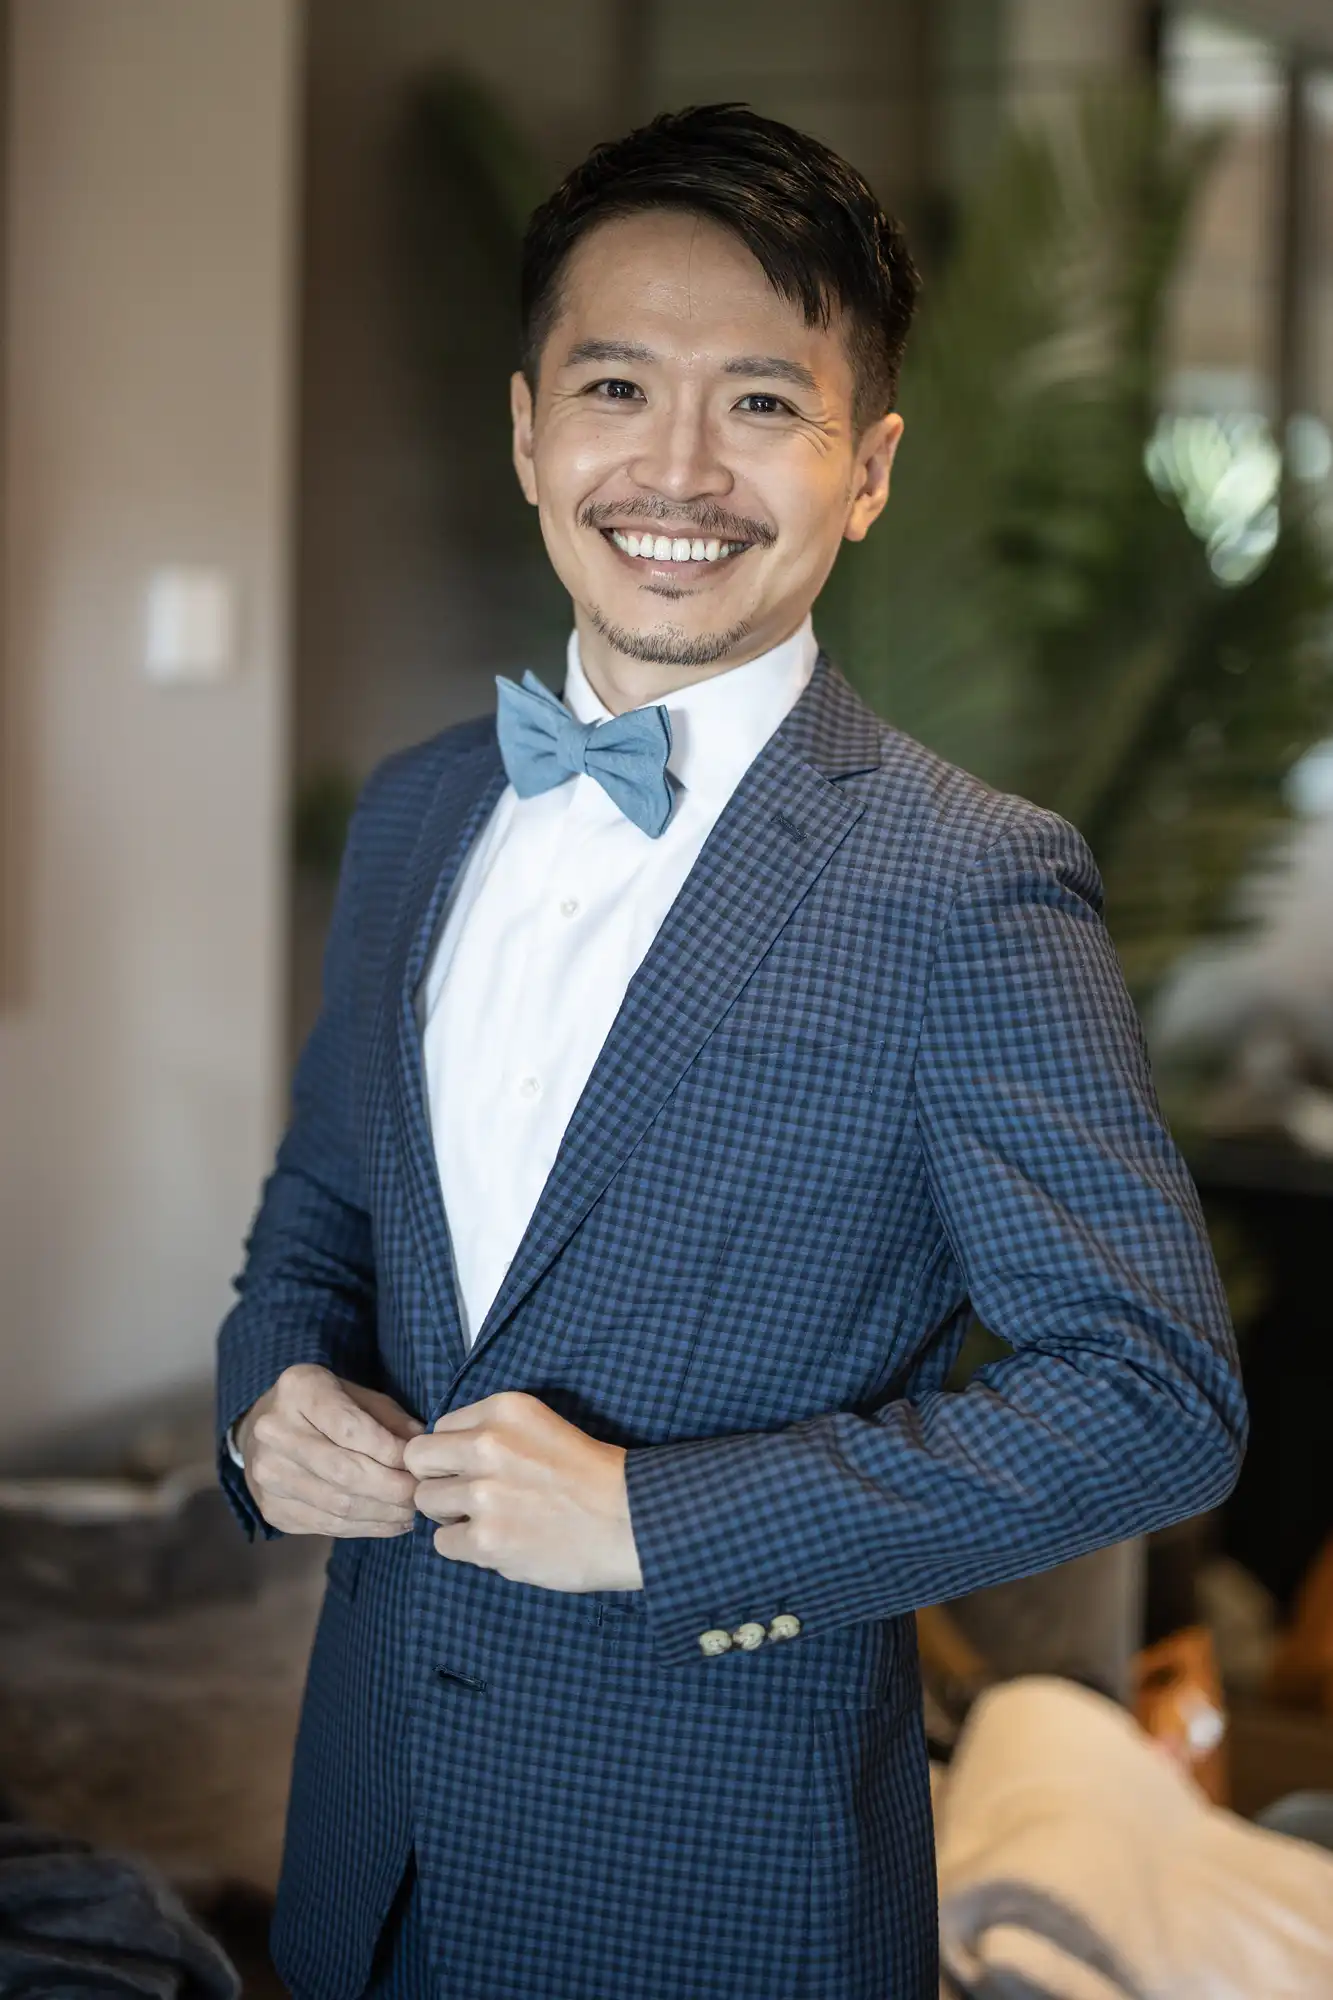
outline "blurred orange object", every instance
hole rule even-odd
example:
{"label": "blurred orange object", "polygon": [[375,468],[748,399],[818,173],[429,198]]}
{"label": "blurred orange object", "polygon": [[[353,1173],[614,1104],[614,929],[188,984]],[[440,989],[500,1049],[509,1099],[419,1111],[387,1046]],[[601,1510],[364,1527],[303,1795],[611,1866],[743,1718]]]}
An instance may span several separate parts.
{"label": "blurred orange object", "polygon": [[1325,1543],[1305,1577],[1295,1603],[1292,1622],[1279,1640],[1265,1691],[1272,1700],[1292,1706],[1320,1708],[1333,1715],[1333,1535]]}
{"label": "blurred orange object", "polygon": [[953,1682],[984,1685],[989,1678],[986,1661],[961,1631],[945,1607],[933,1606],[917,1610],[916,1619],[919,1655],[923,1669]]}
{"label": "blurred orange object", "polygon": [[1138,1654],[1134,1662],[1136,1686],[1135,1713],[1140,1725],[1198,1785],[1213,1804],[1227,1804],[1229,1788],[1225,1745],[1227,1714],[1211,1634],[1203,1625],[1184,1628]]}

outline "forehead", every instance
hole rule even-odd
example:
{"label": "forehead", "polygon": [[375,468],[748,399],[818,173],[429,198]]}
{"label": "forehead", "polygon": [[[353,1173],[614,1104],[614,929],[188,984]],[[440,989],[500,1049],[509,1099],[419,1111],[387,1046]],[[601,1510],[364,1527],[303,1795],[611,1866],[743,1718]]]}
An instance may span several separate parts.
{"label": "forehead", "polygon": [[577,243],[561,273],[559,306],[547,350],[557,366],[573,343],[589,338],[638,342],[665,356],[702,362],[742,353],[779,354],[803,364],[832,389],[849,390],[852,375],[839,313],[835,309],[828,327],[806,325],[800,303],[786,299],[772,287],[755,257],[735,233],[708,218],[681,211],[653,210],[600,222]]}

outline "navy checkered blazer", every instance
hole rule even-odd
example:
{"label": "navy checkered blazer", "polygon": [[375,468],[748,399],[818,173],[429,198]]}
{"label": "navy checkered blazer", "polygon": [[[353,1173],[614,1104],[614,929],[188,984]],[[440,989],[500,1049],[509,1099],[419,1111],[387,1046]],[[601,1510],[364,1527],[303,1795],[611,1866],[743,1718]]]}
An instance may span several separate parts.
{"label": "navy checkered blazer", "polygon": [[[265,1189],[220,1350],[220,1432],[295,1362],[384,1389],[424,1420],[506,1388],[532,1392],[596,1437],[623,1443],[643,1592],[569,1596],[438,1558],[427,1521],[403,1538],[335,1543],[298,1743],[273,1949],[301,2000],[356,1996],[410,1851],[447,2000],[889,2000],[935,1994],[934,1861],[911,1612],[1212,1506],[1234,1483],[1246,1422],[1228,1316],[1191,1181],[1163,1125],[1084,842],[1058,817],[984,786],[876,719],[824,658],[809,688],[743,778],[628,990],[512,1267],[469,1353],[460,1334],[413,1007],[453,879],[505,784],[491,718],[394,757],[371,779],[353,820],[327,956],[324,1009],[298,1067],[292,1120]],[[960,1394],[943,1390],[971,1307],[1013,1348]],[[699,1635],[786,1614],[800,1636],[706,1658]],[[226,1453],[221,1475],[251,1532],[263,1527]]]}

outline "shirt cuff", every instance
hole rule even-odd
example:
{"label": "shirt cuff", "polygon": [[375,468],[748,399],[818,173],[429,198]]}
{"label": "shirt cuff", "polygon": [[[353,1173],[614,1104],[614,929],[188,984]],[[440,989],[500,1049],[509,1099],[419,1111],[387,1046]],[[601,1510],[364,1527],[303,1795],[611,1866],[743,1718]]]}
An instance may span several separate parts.
{"label": "shirt cuff", "polygon": [[231,1459],[239,1468],[244,1469],[245,1462],[244,1457],[237,1444],[235,1434],[235,1423],[227,1428],[225,1436],[226,1448]]}

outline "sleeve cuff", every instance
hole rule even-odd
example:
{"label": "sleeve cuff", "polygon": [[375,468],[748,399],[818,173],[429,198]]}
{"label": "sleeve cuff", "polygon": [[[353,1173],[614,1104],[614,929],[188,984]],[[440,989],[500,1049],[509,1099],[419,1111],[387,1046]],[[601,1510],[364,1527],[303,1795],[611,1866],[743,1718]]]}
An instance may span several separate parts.
{"label": "sleeve cuff", "polygon": [[737,1649],[750,1652],[769,1641],[789,1642],[809,1630],[815,1612],[775,1569],[782,1560],[765,1537],[761,1545],[753,1526],[767,1517],[766,1483],[782,1482],[784,1455],[777,1435],[760,1434],[685,1441],[627,1452],[626,1478],[632,1525],[643,1576],[645,1607],[657,1657],[664,1666],[681,1666]]}

